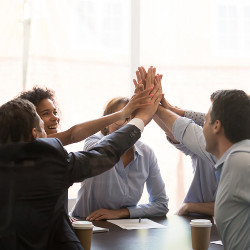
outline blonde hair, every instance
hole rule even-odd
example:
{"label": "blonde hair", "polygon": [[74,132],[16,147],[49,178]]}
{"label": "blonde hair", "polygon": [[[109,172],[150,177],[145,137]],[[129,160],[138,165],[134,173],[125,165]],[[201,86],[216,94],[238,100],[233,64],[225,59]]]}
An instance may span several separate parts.
{"label": "blonde hair", "polygon": [[[104,116],[114,113],[119,105],[122,104],[127,105],[129,101],[130,100],[126,97],[117,97],[112,99],[107,103],[107,104],[104,111],[103,116]],[[108,133],[109,132],[107,127],[106,127],[102,129],[101,132],[103,135],[107,135]]]}

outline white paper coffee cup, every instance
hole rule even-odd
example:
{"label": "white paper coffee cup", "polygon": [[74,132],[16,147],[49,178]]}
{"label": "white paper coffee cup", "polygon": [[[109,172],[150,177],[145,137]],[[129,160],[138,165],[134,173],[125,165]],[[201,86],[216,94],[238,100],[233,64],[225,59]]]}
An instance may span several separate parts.
{"label": "white paper coffee cup", "polygon": [[76,221],[72,223],[72,225],[74,229],[76,234],[80,241],[82,245],[85,250],[90,250],[91,246],[92,235],[93,229],[94,226],[93,226],[92,222],[82,221]]}
{"label": "white paper coffee cup", "polygon": [[210,236],[211,228],[212,224],[210,220],[204,219],[194,219],[193,221],[192,219],[190,223],[191,227],[192,244],[192,248],[196,250],[204,250],[208,249],[210,240]]}

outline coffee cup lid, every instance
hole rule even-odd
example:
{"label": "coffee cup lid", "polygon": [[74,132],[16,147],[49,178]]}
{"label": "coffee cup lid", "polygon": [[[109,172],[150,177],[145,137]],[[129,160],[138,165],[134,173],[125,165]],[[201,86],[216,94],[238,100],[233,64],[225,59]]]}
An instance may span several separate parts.
{"label": "coffee cup lid", "polygon": [[191,219],[190,225],[194,227],[211,227],[212,225],[211,221],[206,219],[193,219],[192,221]]}
{"label": "coffee cup lid", "polygon": [[76,221],[72,223],[73,228],[80,229],[92,229],[94,227],[92,223],[93,222],[83,221]]}

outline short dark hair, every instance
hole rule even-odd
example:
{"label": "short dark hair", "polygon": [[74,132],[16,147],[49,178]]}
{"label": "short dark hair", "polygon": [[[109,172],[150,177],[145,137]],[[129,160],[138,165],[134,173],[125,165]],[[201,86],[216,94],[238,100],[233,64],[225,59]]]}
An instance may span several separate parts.
{"label": "short dark hair", "polygon": [[52,100],[55,105],[54,91],[51,90],[47,88],[43,88],[36,86],[31,89],[33,90],[26,91],[21,93],[18,97],[19,98],[25,99],[28,100],[35,105],[35,107],[44,99],[48,99]]}
{"label": "short dark hair", "polygon": [[[107,104],[104,111],[103,116],[104,116],[114,113],[114,112],[120,104],[128,105],[127,104],[129,103],[129,99],[126,97],[118,97],[111,99]],[[103,135],[107,135],[108,133],[108,132],[107,128],[105,128],[101,130],[101,132]]]}
{"label": "short dark hair", "polygon": [[18,98],[8,102],[4,104],[0,107],[0,143],[2,144],[15,142],[26,141],[33,141],[32,133],[32,129],[35,128],[41,131],[40,124],[40,120],[35,108],[33,104],[27,100],[22,99]]}
{"label": "short dark hair", "polygon": [[240,90],[232,89],[234,90],[223,90],[217,91],[211,95],[211,100],[213,101],[210,116],[212,125],[216,120],[220,121],[225,131],[225,135],[230,142],[235,143],[245,139],[250,139],[250,99],[248,95],[244,91]]}

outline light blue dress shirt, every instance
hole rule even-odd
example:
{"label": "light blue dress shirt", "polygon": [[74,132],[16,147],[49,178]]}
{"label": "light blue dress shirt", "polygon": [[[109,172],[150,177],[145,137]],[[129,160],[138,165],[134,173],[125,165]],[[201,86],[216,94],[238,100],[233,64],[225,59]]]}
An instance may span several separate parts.
{"label": "light blue dress shirt", "polygon": [[[98,176],[87,179],[83,182],[80,190],[79,190],[76,204],[72,210],[72,216],[86,217],[91,213],[101,208],[110,209],[115,209],[128,208],[130,213],[130,218],[157,216],[167,215],[168,209],[168,198],[165,192],[165,185],[161,176],[160,172],[154,152],[146,145],[138,140],[134,147],[134,160],[130,163],[125,168],[121,159],[113,168]],[[85,145],[84,150],[89,150],[101,139],[102,135],[100,133],[90,137],[85,140]],[[137,205],[141,198],[145,183],[149,196],[149,203]]]}
{"label": "light blue dress shirt", "polygon": [[[193,171],[194,169],[194,176],[191,184],[185,198],[184,197],[184,202],[200,203],[209,202],[214,202],[215,200],[218,183],[215,173],[214,164],[212,164],[208,160],[204,160],[190,150],[183,144],[175,144],[176,148],[180,150],[187,155],[191,156]],[[193,120],[196,124],[202,127],[204,124],[205,114],[203,113],[191,111],[186,110],[184,116],[188,118]]]}
{"label": "light blue dress shirt", "polygon": [[216,167],[223,165],[215,203],[215,216],[217,228],[222,240],[225,249],[236,250],[240,249],[245,250],[250,250],[250,140],[243,140],[230,147],[217,162]]}
{"label": "light blue dress shirt", "polygon": [[173,134],[175,139],[183,144],[200,157],[214,165],[215,169],[219,168],[223,164],[221,171],[221,175],[217,191],[215,203],[215,216],[217,228],[222,240],[225,249],[236,250],[241,249],[246,250],[250,249],[250,186],[250,140],[244,140],[235,144],[226,151],[221,158],[217,162],[217,159],[205,150],[205,140],[202,129],[201,127],[195,124],[187,118],[179,117],[175,122],[173,128]]}
{"label": "light blue dress shirt", "polygon": [[202,127],[196,124],[191,120],[187,118],[183,117],[178,117],[180,118],[177,118],[173,126],[173,135],[175,139],[179,142],[184,145],[192,152],[205,161],[210,163],[210,164],[214,166],[215,165],[217,161],[216,157],[206,151],[206,144],[204,136]]}
{"label": "light blue dress shirt", "polygon": [[213,165],[209,161],[205,160],[202,159],[192,152],[185,147],[185,145],[181,144],[175,144],[175,147],[191,157],[192,161],[192,165],[194,170],[194,176],[192,182],[186,195],[184,199],[184,202],[200,203],[209,202],[214,202],[215,200],[218,183],[215,174]]}

